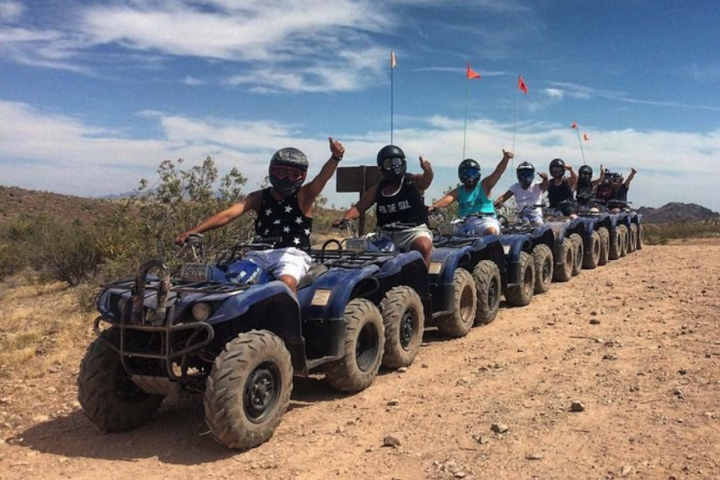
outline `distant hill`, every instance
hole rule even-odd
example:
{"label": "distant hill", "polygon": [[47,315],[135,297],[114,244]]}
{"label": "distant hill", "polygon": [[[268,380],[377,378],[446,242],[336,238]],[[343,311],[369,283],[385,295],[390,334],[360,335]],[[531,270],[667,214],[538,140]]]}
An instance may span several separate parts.
{"label": "distant hill", "polygon": [[693,203],[688,204],[677,202],[672,202],[658,208],[640,207],[637,212],[643,215],[643,221],[649,223],[695,222],[709,220],[713,219],[720,220],[720,214],[709,209]]}
{"label": "distant hill", "polygon": [[8,187],[0,186],[0,223],[4,223],[24,214],[36,215],[43,214],[70,222],[78,221],[91,221],[102,216],[109,214],[113,206],[116,202],[112,200],[73,196],[42,191],[28,190],[16,187]]}

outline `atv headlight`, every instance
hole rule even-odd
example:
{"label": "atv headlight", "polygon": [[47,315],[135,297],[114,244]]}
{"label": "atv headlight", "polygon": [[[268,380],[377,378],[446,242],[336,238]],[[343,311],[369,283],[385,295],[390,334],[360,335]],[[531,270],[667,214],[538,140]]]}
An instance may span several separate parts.
{"label": "atv headlight", "polygon": [[323,289],[317,289],[315,292],[311,301],[311,306],[325,306],[328,304],[330,296],[332,292],[331,290]]}
{"label": "atv headlight", "polygon": [[212,313],[212,308],[208,303],[200,302],[193,305],[191,310],[192,318],[196,321],[201,322],[205,322],[209,318]]}
{"label": "atv headlight", "polygon": [[444,262],[438,261],[431,261],[429,268],[429,274],[438,274],[442,271],[443,263]]}

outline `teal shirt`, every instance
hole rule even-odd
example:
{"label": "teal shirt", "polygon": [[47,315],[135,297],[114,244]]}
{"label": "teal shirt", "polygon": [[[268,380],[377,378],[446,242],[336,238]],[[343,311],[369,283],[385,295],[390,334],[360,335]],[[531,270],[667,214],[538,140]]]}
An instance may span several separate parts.
{"label": "teal shirt", "polygon": [[468,192],[464,185],[460,184],[457,188],[459,210],[458,215],[463,218],[472,215],[480,213],[487,215],[495,216],[495,211],[493,203],[485,194],[481,182],[478,182],[474,189]]}

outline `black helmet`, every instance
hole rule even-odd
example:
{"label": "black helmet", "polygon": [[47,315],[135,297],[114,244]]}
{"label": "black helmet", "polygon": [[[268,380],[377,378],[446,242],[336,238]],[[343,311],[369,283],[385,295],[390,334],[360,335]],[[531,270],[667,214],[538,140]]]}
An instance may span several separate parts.
{"label": "black helmet", "polygon": [[470,158],[464,160],[459,164],[458,171],[458,175],[461,182],[468,188],[475,188],[481,177],[481,166],[474,160]]}
{"label": "black helmet", "polygon": [[377,155],[377,165],[379,168],[383,177],[387,180],[399,180],[405,175],[407,166],[405,154],[402,149],[394,145],[387,145],[380,150]]}
{"label": "black helmet", "polygon": [[525,161],[525,162],[520,163],[516,169],[516,173],[518,181],[522,187],[522,188],[527,189],[531,185],[535,175],[535,170],[534,166],[530,163]]}
{"label": "black helmet", "polygon": [[272,157],[269,168],[269,180],[271,184],[276,190],[284,195],[289,196],[295,194],[303,184],[307,174],[308,164],[308,160],[304,153],[295,148],[288,147],[278,150]]}
{"label": "black helmet", "polygon": [[550,163],[549,169],[552,177],[557,178],[561,178],[564,176],[566,168],[565,167],[565,162],[559,158],[554,158]]}
{"label": "black helmet", "polygon": [[592,168],[588,165],[584,165],[579,168],[578,175],[578,187],[582,188],[592,186],[592,178],[593,172]]}

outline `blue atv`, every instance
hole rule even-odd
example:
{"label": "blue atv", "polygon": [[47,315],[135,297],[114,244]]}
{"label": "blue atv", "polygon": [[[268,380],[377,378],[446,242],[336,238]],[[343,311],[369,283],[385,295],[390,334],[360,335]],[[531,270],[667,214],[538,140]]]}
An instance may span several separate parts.
{"label": "blue atv", "polygon": [[[430,310],[430,303],[427,280],[428,270],[420,253],[415,251],[404,253],[397,252],[391,241],[386,236],[373,234],[361,238],[353,235],[341,241],[328,239],[321,249],[310,252],[314,262],[329,267],[330,271],[349,272],[356,270],[372,271],[373,288],[358,293],[375,305],[381,313],[384,325],[385,339],[382,366],[394,369],[408,366],[413,363],[421,345],[425,318]],[[345,226],[352,230],[352,224],[346,222]],[[333,284],[328,284],[327,288],[331,288]]]}
{"label": "blue atv", "polygon": [[[604,255],[610,230],[609,226],[600,221],[600,216],[593,214],[586,214],[584,208],[580,206],[574,200],[562,202],[562,204],[570,203],[578,214],[576,218],[565,217],[558,211],[549,210],[546,215],[546,222],[553,230],[558,244],[564,245],[566,260],[571,266],[559,270],[555,277],[556,281],[567,281],[573,276],[579,275],[582,269],[595,269],[599,265],[605,264]],[[567,251],[571,249],[572,253]]]}
{"label": "blue atv", "polygon": [[[195,392],[204,394],[205,419],[215,440],[230,448],[243,450],[255,447],[270,438],[289,405],[293,375],[306,375],[321,369],[332,386],[344,392],[357,392],[369,386],[379,371],[385,340],[383,319],[375,304],[364,297],[378,290],[377,267],[372,265],[350,270],[334,269],[322,264],[314,265],[298,285],[298,299],[285,284],[270,277],[256,265],[242,258],[243,249],[272,248],[270,239],[236,246],[214,264],[203,260],[184,264],[178,276],[171,278],[168,268],[158,259],[145,263],[134,278],[107,283],[96,300],[100,315],[93,324],[97,337],[90,345],[81,364],[78,380],[78,399],[87,416],[104,432],[128,430],[145,423],[159,408],[165,397],[172,393]],[[202,242],[199,238],[191,238],[194,250]]]}

